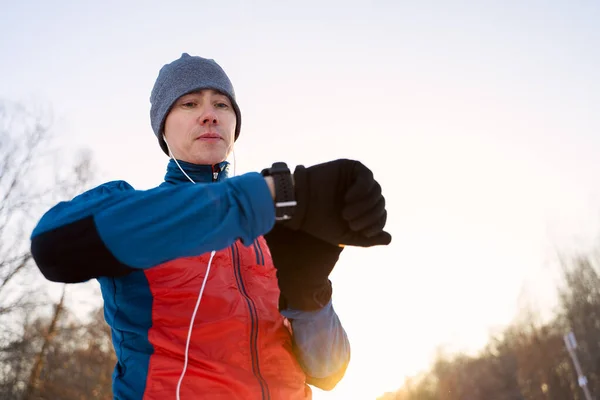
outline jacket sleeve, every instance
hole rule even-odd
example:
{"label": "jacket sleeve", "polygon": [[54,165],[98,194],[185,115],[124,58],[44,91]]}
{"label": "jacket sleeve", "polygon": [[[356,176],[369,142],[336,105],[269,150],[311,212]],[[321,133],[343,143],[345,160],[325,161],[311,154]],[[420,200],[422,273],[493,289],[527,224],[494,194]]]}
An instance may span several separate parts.
{"label": "jacket sleeve", "polygon": [[206,184],[186,184],[174,186],[164,186],[144,191],[135,190],[124,181],[110,182],[82,194],[69,201],[59,203],[43,215],[31,235],[31,252],[36,263],[46,278],[52,281],[72,283],[81,282],[101,276],[120,276],[128,273],[133,269],[145,269],[181,257],[192,256],[227,247],[238,239],[247,244],[271,229],[275,221],[274,207],[270,192],[262,176],[257,173],[248,173],[222,182]]}
{"label": "jacket sleeve", "polygon": [[343,377],[350,360],[350,345],[345,331],[334,309],[331,301],[320,310],[307,312],[287,309],[280,312],[291,321],[294,341],[294,352],[307,377],[307,382],[323,390],[332,390]]}

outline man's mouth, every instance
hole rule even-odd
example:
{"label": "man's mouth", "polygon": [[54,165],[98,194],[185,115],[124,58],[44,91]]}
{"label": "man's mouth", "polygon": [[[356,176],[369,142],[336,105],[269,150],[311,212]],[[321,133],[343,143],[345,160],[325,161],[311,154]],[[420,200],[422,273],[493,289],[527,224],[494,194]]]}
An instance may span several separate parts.
{"label": "man's mouth", "polygon": [[203,140],[218,140],[223,138],[219,135],[220,134],[215,133],[206,133],[201,135],[196,139]]}

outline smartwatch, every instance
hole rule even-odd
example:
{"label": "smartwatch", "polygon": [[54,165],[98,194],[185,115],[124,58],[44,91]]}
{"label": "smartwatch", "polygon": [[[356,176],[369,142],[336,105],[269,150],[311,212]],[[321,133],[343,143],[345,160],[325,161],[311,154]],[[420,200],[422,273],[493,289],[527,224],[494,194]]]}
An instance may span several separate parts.
{"label": "smartwatch", "polygon": [[273,178],[275,189],[275,207],[276,221],[284,221],[292,218],[297,204],[295,197],[294,186],[291,173],[286,163],[282,162],[275,162],[270,168],[266,168],[260,173],[264,176],[270,176]]}

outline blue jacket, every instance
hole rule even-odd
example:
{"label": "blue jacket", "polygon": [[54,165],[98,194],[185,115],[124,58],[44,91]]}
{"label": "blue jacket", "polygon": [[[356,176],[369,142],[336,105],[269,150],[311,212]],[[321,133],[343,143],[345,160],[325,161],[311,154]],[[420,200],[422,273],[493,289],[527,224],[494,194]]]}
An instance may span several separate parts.
{"label": "blue jacket", "polygon": [[[191,184],[171,159],[163,183],[154,189],[139,191],[123,181],[109,182],[53,207],[41,219],[32,234],[32,254],[41,271],[48,280],[73,283],[97,278],[101,285],[107,322],[111,327],[118,362],[115,369],[113,389],[115,398],[128,399],[152,398],[172,394],[173,372],[179,368],[184,345],[165,351],[179,335],[160,327],[180,323],[171,319],[173,311],[182,307],[193,308],[197,295],[197,289],[186,292],[196,278],[185,275],[190,271],[204,271],[210,251],[216,251],[214,269],[238,284],[223,283],[224,287],[208,292],[219,285],[209,282],[198,313],[201,317],[194,321],[194,332],[199,332],[193,344],[215,341],[211,348],[190,349],[190,373],[196,377],[184,382],[207,380],[198,387],[187,386],[190,394],[211,387],[210,393],[228,393],[226,398],[289,398],[294,385],[294,398],[310,398],[310,391],[295,386],[302,371],[302,380],[328,391],[342,378],[350,357],[350,349],[347,337],[331,303],[319,311],[277,310],[277,292],[266,290],[277,284],[267,244],[262,237],[274,225],[274,210],[272,198],[262,176],[254,172],[227,179],[228,165],[202,166],[179,162],[197,184]],[[219,297],[232,287],[228,302],[234,303],[241,298],[240,314],[250,327],[247,353],[232,343],[227,363],[221,354],[228,337],[221,332],[210,332],[208,327],[226,318],[221,314],[202,324],[202,317],[232,305],[218,303]],[[233,381],[242,382],[248,377],[248,384],[257,390],[241,389],[228,392],[235,385],[226,379],[221,386],[211,386],[220,376],[207,377],[207,368],[221,368],[218,364],[211,364],[216,353],[228,367],[236,368],[236,357],[246,354],[249,360],[247,377],[241,370]],[[294,355],[295,361],[280,361],[287,356],[275,348],[282,348]],[[180,322],[191,320],[191,312],[182,313]],[[162,382],[158,371],[161,367],[169,377]],[[268,279],[254,284],[254,276],[264,276]],[[228,309],[227,318],[235,316],[238,311]],[[203,310],[211,301],[216,302],[213,308]],[[292,323],[284,330],[286,318]],[[288,334],[290,349],[285,348]],[[174,359],[176,368],[169,370]],[[276,371],[269,377],[269,369]]]}

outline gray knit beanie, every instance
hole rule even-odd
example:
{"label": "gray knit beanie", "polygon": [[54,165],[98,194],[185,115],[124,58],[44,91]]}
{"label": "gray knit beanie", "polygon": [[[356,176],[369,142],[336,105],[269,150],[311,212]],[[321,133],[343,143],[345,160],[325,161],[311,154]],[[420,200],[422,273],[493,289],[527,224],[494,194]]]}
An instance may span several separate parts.
{"label": "gray knit beanie", "polygon": [[150,116],[152,128],[163,151],[168,155],[168,150],[163,138],[165,120],[174,103],[182,96],[203,89],[212,89],[222,93],[230,99],[236,115],[235,141],[238,137],[241,125],[241,114],[235,98],[233,85],[224,71],[213,59],[208,59],[183,53],[180,58],[162,67],[152,90],[150,100],[151,105]]}

